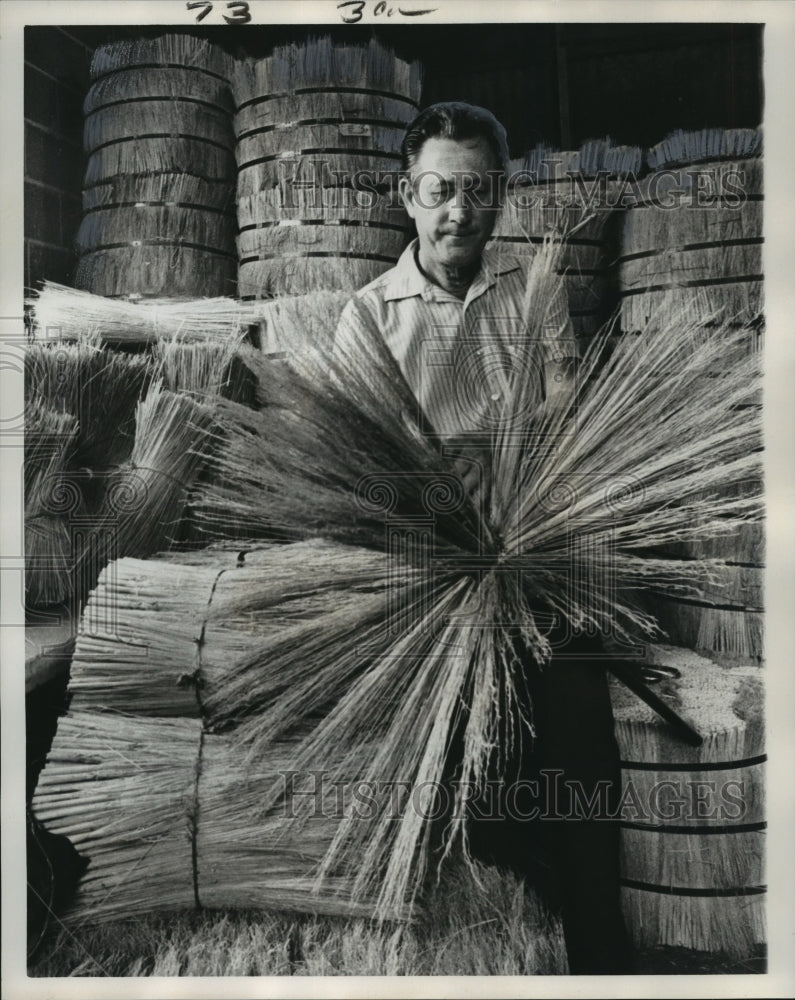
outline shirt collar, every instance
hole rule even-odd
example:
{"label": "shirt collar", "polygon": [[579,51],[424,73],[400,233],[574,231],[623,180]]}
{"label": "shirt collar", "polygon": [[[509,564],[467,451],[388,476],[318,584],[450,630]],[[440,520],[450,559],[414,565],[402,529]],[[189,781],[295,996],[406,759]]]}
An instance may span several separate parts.
{"label": "shirt collar", "polygon": [[[394,268],[386,275],[384,296],[385,302],[419,295],[426,299],[435,297],[435,291],[442,291],[418,269],[415,254],[419,239],[415,237],[403,252]],[[480,267],[469,289],[467,301],[481,294],[496,283],[498,275],[519,269],[521,265],[517,258],[501,250],[486,247],[482,254]]]}

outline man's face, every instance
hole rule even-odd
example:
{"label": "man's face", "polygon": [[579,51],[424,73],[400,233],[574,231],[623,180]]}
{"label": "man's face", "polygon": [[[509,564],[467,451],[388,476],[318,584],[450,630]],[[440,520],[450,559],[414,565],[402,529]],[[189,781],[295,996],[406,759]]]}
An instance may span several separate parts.
{"label": "man's face", "polygon": [[410,177],[400,179],[400,192],[408,213],[416,224],[422,263],[450,268],[466,268],[475,265],[494,228],[499,200],[496,158],[484,139],[478,138],[463,140],[430,137],[423,145]]}

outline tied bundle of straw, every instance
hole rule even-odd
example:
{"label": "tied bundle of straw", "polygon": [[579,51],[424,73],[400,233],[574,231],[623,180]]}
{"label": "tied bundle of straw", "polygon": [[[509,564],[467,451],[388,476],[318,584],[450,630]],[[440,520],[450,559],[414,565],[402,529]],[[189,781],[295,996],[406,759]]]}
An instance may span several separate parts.
{"label": "tied bundle of straw", "polygon": [[227,736],[205,734],[199,719],[132,717],[109,713],[72,711],[62,720],[33,801],[36,813],[51,831],[65,831],[90,863],[69,915],[70,928],[155,911],[204,907],[267,908],[348,916],[370,916],[373,906],[350,899],[350,879],[334,879],[334,892],[319,900],[313,892],[312,870],[326,851],[335,827],[321,812],[304,824],[300,849],[283,838],[284,816],[278,807],[262,815],[262,795],[284,792],[295,754],[295,740],[286,740],[274,747],[267,764],[252,771],[241,769],[237,747]]}
{"label": "tied bundle of straw", "polygon": [[536,147],[523,158],[510,163],[504,208],[500,214],[490,244],[491,248],[531,256],[550,235],[562,239],[565,250],[559,266],[565,283],[573,329],[576,335],[587,339],[595,334],[613,307],[609,277],[609,266],[614,256],[616,201],[620,178],[636,175],[641,168],[642,154],[640,148],[615,146],[609,139],[588,141],[577,151],[559,152],[543,146]]}
{"label": "tied bundle of straw", "polygon": [[197,299],[190,301],[165,300],[133,302],[112,299],[46,281],[41,290],[25,302],[31,311],[34,338],[38,341],[90,341],[97,339],[109,345],[142,345],[155,343],[160,339],[178,339],[181,343],[207,342],[223,344],[231,339],[236,341],[257,318],[255,310],[234,299],[222,297]]}
{"label": "tied bundle of straw", "polygon": [[[59,728],[35,798],[35,808],[51,829],[66,831],[91,863],[69,922],[100,921],[165,908],[256,906],[347,915],[371,915],[373,905],[350,900],[350,880],[336,880],[335,891],[317,899],[312,876],[335,834],[336,816],[318,811],[302,829],[300,843],[285,837],[285,817],[278,806],[261,815],[262,798],[288,787],[298,735],[278,742],[263,768],[242,769],[235,740],[214,734],[217,702],[236,670],[244,684],[251,675],[244,667],[255,658],[280,659],[286,670],[272,692],[293,696],[302,666],[290,653],[305,647],[320,623],[322,637],[334,621],[339,634],[352,633],[362,640],[363,602],[371,619],[379,619],[385,591],[396,582],[382,553],[314,542],[248,548],[243,559],[236,548],[174,554],[154,560],[122,559],[105,569],[83,615],[72,664],[70,712]],[[254,702],[266,693],[261,684],[246,696]],[[133,865],[138,877],[129,881],[123,874]],[[316,684],[311,695],[317,702],[324,692]],[[162,877],[169,881],[164,895],[159,891]]]}
{"label": "tied bundle of straw", "polygon": [[756,668],[725,668],[682,649],[652,647],[650,661],[681,676],[665,682],[683,714],[697,725],[705,740],[698,749],[674,740],[649,709],[618,685],[612,687],[617,740],[621,751],[626,805],[622,822],[622,897],[628,925],[639,947],[663,945],[717,952],[739,959],[747,958],[765,938],[764,831],[764,752],[762,675]]}
{"label": "tied bundle of straw", "polygon": [[[518,706],[524,668],[516,654],[517,637],[539,667],[549,662],[551,652],[538,609],[551,613],[576,631],[586,628],[628,639],[657,630],[654,617],[638,608],[637,596],[646,591],[697,596],[707,587],[721,588],[721,565],[703,559],[684,562],[653,555],[662,544],[721,534],[762,511],[760,495],[730,496],[727,485],[758,472],[761,442],[758,414],[741,408],[755,392],[759,359],[745,350],[743,331],[671,323],[660,337],[623,338],[605,359],[605,339],[593,344],[583,362],[579,387],[566,381],[556,406],[543,410],[525,372],[536,369],[538,344],[548,343],[547,312],[559,291],[559,252],[547,245],[534,256],[528,272],[526,339],[513,356],[501,417],[485,447],[488,481],[479,496],[470,495],[382,340],[362,331],[356,348],[343,357],[319,346],[292,357],[287,367],[252,359],[268,408],[256,413],[222,400],[218,416],[225,446],[214,454],[215,477],[203,492],[200,512],[218,531],[230,524],[388,551],[398,566],[420,571],[426,586],[393,612],[385,607],[379,637],[363,657],[354,636],[313,630],[310,643],[289,651],[303,678],[302,685],[273,696],[284,662],[261,656],[234,670],[235,685],[220,686],[219,714],[237,725],[234,734],[254,760],[322,709],[322,716],[297,743],[293,767],[308,774],[345,747],[344,760],[328,774],[332,785],[356,775],[378,787],[439,787],[452,731],[464,727],[460,789],[482,786],[494,757],[506,752],[528,720]],[[319,886],[331,877],[353,877],[353,900],[376,898],[383,917],[415,901],[430,862],[428,811],[406,808],[397,816],[379,808],[370,817],[343,815],[319,871]],[[463,802],[454,802],[444,850],[466,844]]]}
{"label": "tied bundle of straw", "polygon": [[667,313],[684,313],[687,320],[714,317],[724,323],[748,324],[760,321],[762,310],[762,179],[761,132],[757,130],[707,130],[692,133],[676,132],[648,152],[648,161],[656,170],[641,183],[637,198],[624,215],[618,269],[621,300],[621,323],[623,330],[634,331],[664,324]]}
{"label": "tied bundle of straw", "polygon": [[[398,595],[400,582],[381,553],[315,541],[287,544],[240,543],[233,548],[216,547],[197,553],[171,553],[145,560],[124,558],[105,568],[86,606],[76,642],[71,671],[71,706],[78,711],[110,711],[133,715],[203,718],[210,730],[223,721],[220,709],[228,700],[230,687],[235,686],[239,714],[246,715],[246,706],[278,693],[300,695],[303,664],[291,655],[311,640],[312,630],[323,636],[333,627],[339,637],[349,633],[360,641],[364,622],[381,619],[385,593]],[[272,670],[251,685],[250,662],[257,658],[283,664],[278,679]],[[332,695],[316,684],[309,696],[317,702]]]}
{"label": "tied bundle of straw", "polygon": [[93,82],[84,103],[84,147],[88,155],[84,199],[87,214],[76,239],[81,255],[76,274],[76,285],[106,296],[186,297],[227,294],[234,286],[234,233],[227,211],[233,197],[234,168],[231,93],[228,85],[232,59],[206,41],[183,35],[166,35],[154,39],[108,44],[95,51],[90,72]]}
{"label": "tied bundle of straw", "polygon": [[238,171],[239,283],[243,297],[298,294],[319,288],[354,290],[394,264],[407,240],[409,225],[405,212],[384,194],[372,197],[399,167],[402,135],[420,105],[420,64],[401,61],[374,39],[367,45],[333,44],[329,38],[316,38],[303,44],[278,47],[268,59],[238,61],[233,78]]}

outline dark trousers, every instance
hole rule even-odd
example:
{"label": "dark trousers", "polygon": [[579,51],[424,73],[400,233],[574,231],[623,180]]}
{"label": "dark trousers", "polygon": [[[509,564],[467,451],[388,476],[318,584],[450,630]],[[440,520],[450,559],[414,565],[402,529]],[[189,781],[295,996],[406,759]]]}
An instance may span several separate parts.
{"label": "dark trousers", "polygon": [[[587,639],[570,641],[543,671],[526,662],[527,700],[531,701],[536,739],[524,729],[500,764],[494,763],[487,792],[467,804],[467,829],[471,853],[479,860],[512,870],[536,888],[561,914],[571,974],[619,974],[632,972],[632,950],[620,910],[619,895],[619,830],[617,822],[606,817],[615,814],[620,795],[620,766],[604,662],[594,659],[595,644]],[[454,781],[462,734],[459,730],[452,740],[449,774]]]}

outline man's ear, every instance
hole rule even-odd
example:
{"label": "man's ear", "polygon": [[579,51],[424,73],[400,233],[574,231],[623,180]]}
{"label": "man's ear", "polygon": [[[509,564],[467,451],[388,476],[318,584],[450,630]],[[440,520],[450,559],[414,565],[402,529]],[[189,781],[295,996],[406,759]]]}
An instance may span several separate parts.
{"label": "man's ear", "polygon": [[410,218],[414,219],[416,210],[413,199],[413,190],[411,180],[405,175],[401,175],[398,184],[398,191],[402,202]]}

